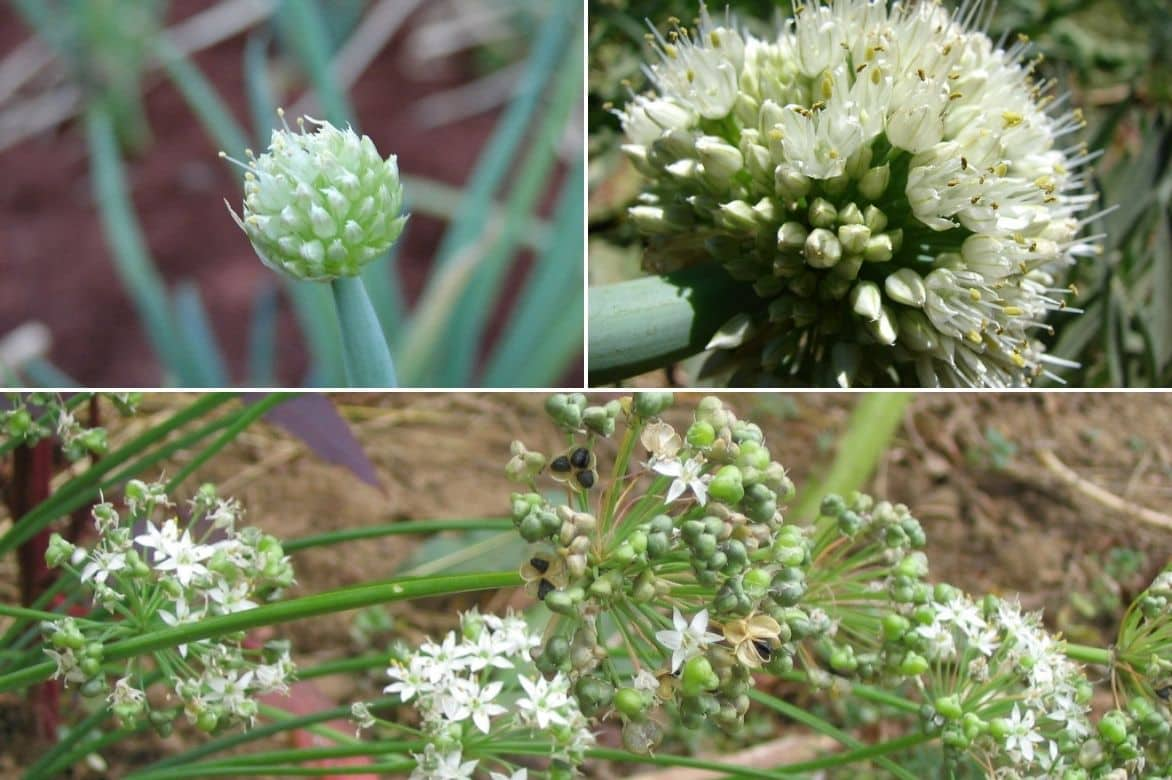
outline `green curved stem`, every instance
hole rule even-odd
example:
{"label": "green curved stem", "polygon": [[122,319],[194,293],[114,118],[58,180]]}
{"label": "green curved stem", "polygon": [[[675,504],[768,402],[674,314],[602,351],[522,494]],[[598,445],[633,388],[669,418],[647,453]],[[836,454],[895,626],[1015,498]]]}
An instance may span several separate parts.
{"label": "green curved stem", "polygon": [[398,386],[394,366],[383,331],[362,279],[357,277],[342,277],[334,280],[331,285],[337,312],[344,352],[344,363],[349,386],[356,387],[394,388]]}
{"label": "green curved stem", "polygon": [[394,535],[437,533],[447,531],[507,531],[515,526],[509,518],[472,518],[470,519],[443,519],[416,521],[407,521],[342,530],[293,539],[283,543],[283,548],[286,553],[296,552],[304,549]]}
{"label": "green curved stem", "polygon": [[[750,699],[764,705],[785,716],[837,741],[845,747],[856,749],[864,747],[864,743],[849,733],[837,727],[825,720],[803,709],[778,698],[757,690],[750,690],[749,695]],[[900,767],[886,757],[876,757],[876,763],[886,769],[895,777],[905,780],[916,780],[915,776]]]}
{"label": "green curved stem", "polygon": [[165,422],[150,429],[113,452],[108,454],[80,475],[56,490],[50,498],[16,521],[0,539],[0,558],[33,536],[55,519],[65,515],[82,505],[97,492],[105,475],[136,457],[150,446],[162,440],[173,431],[209,413],[215,408],[235,396],[228,394],[209,394],[200,398],[185,409],[173,415]]}
{"label": "green curved stem", "polygon": [[845,495],[863,488],[873,473],[879,461],[890,446],[891,440],[903,419],[904,411],[914,396],[909,393],[871,393],[860,397],[852,413],[847,429],[839,439],[835,459],[821,480],[809,482],[798,498],[790,512],[792,518],[809,521],[816,517],[823,497],[830,493]]}
{"label": "green curved stem", "polygon": [[[270,604],[239,612],[207,618],[196,623],[184,624],[154,631],[117,642],[107,647],[103,657],[106,662],[113,662],[167,648],[264,626],[293,621],[330,613],[342,612],[383,603],[433,596],[517,586],[521,583],[520,575],[513,570],[437,577],[392,579],[385,582],[339,589],[287,601]],[[54,662],[46,662],[0,676],[0,692],[23,688],[49,678],[57,668]]]}
{"label": "green curved stem", "polygon": [[764,304],[749,284],[734,280],[718,265],[707,263],[670,274],[589,288],[589,384],[594,385],[613,383],[649,370],[663,367],[703,350],[717,330],[736,314],[746,310],[747,306],[759,307]]}

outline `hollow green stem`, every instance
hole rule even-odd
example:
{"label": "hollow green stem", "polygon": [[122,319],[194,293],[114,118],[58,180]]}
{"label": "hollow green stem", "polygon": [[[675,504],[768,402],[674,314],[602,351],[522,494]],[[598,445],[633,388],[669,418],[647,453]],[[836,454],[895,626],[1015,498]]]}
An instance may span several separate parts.
{"label": "hollow green stem", "polygon": [[228,394],[210,394],[202,397],[164,422],[150,429],[104,457],[80,475],[71,480],[54,492],[53,496],[19,519],[0,539],[0,558],[36,534],[56,518],[65,515],[80,506],[95,493],[103,477],[134,458],[175,430],[206,414],[235,396]]}
{"label": "hollow green stem", "polygon": [[295,395],[290,393],[273,393],[242,411],[234,422],[213,442],[175,474],[165,485],[168,492],[175,490],[189,476],[237,437],[245,429],[270,410]]}
{"label": "hollow green stem", "polygon": [[1071,643],[1067,642],[1064,651],[1068,658],[1083,663],[1110,666],[1112,662],[1112,655],[1109,649]]}
{"label": "hollow green stem", "polygon": [[591,385],[611,383],[653,369],[662,367],[703,350],[718,328],[743,309],[746,301],[759,301],[751,286],[733,279],[719,265],[709,263],[669,274],[597,287],[589,289],[589,360]]}
{"label": "hollow green stem", "polygon": [[[104,656],[105,661],[113,662],[167,648],[264,626],[293,621],[324,614],[342,612],[378,604],[425,597],[516,586],[521,583],[520,575],[513,571],[505,571],[435,577],[394,579],[381,583],[344,588],[228,614],[150,632],[114,643],[107,647]],[[0,692],[26,687],[50,677],[56,669],[56,663],[47,662],[0,676]]]}
{"label": "hollow green stem", "polygon": [[874,759],[891,754],[904,751],[933,740],[936,737],[920,732],[914,732],[898,738],[818,759],[789,765],[785,767],[785,771],[793,773],[801,773],[814,772],[835,767],[845,766]]}
{"label": "hollow green stem", "polygon": [[[190,749],[181,754],[168,757],[157,762],[152,766],[128,775],[124,780],[145,780],[149,777],[153,777],[158,770],[189,764],[207,756],[238,747],[286,731],[303,728],[336,719],[349,717],[351,710],[349,706],[340,706],[302,716],[278,716],[274,713],[272,717],[274,722],[254,727],[245,732],[230,734],[215,739]],[[400,703],[399,696],[388,696],[369,702],[369,706],[373,710],[385,705]]]}
{"label": "hollow green stem", "polygon": [[[857,749],[864,747],[863,742],[825,720],[803,709],[778,698],[754,689],[749,692],[750,699],[764,705],[793,720],[803,724],[817,732],[833,738],[845,747]],[[916,780],[915,776],[900,767],[886,757],[877,757],[876,763],[891,772],[893,776],[905,780]]]}
{"label": "hollow green stem", "polygon": [[388,346],[381,326],[362,280],[356,277],[340,277],[331,283],[344,350],[344,362],[348,383],[353,387],[368,387],[391,388],[397,387],[396,374]]}
{"label": "hollow green stem", "polygon": [[835,459],[822,479],[811,483],[801,493],[789,515],[795,519],[810,520],[816,516],[823,497],[830,493],[845,495],[864,486],[888,447],[903,418],[903,414],[913,395],[906,393],[874,393],[861,396],[852,413],[846,430],[839,440]]}
{"label": "hollow green stem", "polygon": [[416,521],[407,521],[359,528],[347,529],[293,539],[282,543],[286,554],[314,547],[321,547],[348,542],[395,535],[439,533],[446,531],[506,531],[513,528],[513,522],[507,518],[473,518],[469,519],[443,519]]}

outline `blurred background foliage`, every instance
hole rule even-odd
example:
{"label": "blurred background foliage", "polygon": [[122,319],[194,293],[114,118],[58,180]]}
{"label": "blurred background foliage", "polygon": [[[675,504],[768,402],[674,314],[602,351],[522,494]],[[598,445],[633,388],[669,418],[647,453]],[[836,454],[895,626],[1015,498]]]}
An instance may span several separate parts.
{"label": "blurred background foliage", "polygon": [[[582,154],[582,1],[509,0],[7,0],[0,60],[0,151],[14,181],[23,150],[57,149],[57,158],[83,159],[106,246],[87,241],[92,213],[82,212],[72,257],[61,257],[45,233],[23,234],[0,245],[14,254],[0,311],[0,382],[28,386],[163,384],[193,387],[345,384],[338,327],[328,286],[280,279],[261,267],[220,203],[225,198],[239,204],[241,172],[208,155],[201,141],[179,149],[189,172],[196,169],[217,218],[201,218],[179,197],[186,184],[174,180],[163,198],[143,204],[141,170],[175,153],[177,112],[159,112],[158,93],[172,88],[183,98],[183,121],[198,123],[211,147],[243,160],[246,147],[264,151],[281,105],[290,116],[311,115],[370,134],[384,155],[398,154],[410,223],[396,247],[365,269],[362,279],[404,384],[418,386],[546,386],[578,383],[581,374],[583,169]],[[76,305],[58,323],[31,291],[34,279],[90,262],[103,264],[98,283],[123,290],[121,320],[139,319],[140,363],[155,364],[128,377],[114,368],[100,375],[54,359],[71,329],[87,334],[103,329],[102,313]],[[212,267],[245,265],[253,273],[243,310],[224,316],[222,293],[192,277]],[[160,213],[187,224],[194,260],[181,269],[153,244],[151,217]],[[57,175],[46,212],[73,202],[74,176]],[[11,213],[42,208],[11,183],[0,202]],[[452,160],[462,160],[458,183],[443,178]],[[427,218],[443,223],[442,237],[435,239]],[[402,258],[413,233],[419,235],[412,257]],[[380,103],[359,107],[374,90]]]}
{"label": "blurred background foliage", "polygon": [[[1052,353],[1082,363],[1081,369],[1062,372],[1070,386],[1172,386],[1172,47],[1172,17],[1167,0],[1002,0],[993,10],[987,31],[995,40],[1027,35],[1043,58],[1037,73],[1084,113],[1087,123],[1081,140],[1101,157],[1093,163],[1093,186],[1100,194],[1100,208],[1118,207],[1088,228],[1091,233],[1105,233],[1102,257],[1081,260],[1070,274],[1078,292],[1070,304],[1086,311],[1080,316],[1058,314],[1050,320],[1056,332],[1046,340]],[[619,152],[621,129],[610,108],[649,86],[641,67],[652,53],[645,41],[649,20],[665,31],[672,16],[689,23],[697,17],[698,3],[693,0],[590,0],[588,85],[589,209],[589,266],[592,286],[640,276],[640,239],[623,214],[639,190],[640,180]],[[729,0],[728,7],[743,25],[762,36],[771,34],[792,9],[781,0]],[[709,2],[710,12],[717,13],[725,3]]]}

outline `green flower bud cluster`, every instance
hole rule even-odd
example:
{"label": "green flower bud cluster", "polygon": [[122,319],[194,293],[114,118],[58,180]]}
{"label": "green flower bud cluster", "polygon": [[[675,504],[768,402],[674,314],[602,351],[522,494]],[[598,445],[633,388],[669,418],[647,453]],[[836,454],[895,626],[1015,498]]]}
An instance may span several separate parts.
{"label": "green flower bud cluster", "polygon": [[308,119],[318,130],[306,134],[304,120],[299,121],[299,133],[288,128],[273,130],[269,150],[258,158],[248,151],[248,163],[234,161],[245,170],[243,217],[228,209],[265,265],[293,279],[322,281],[359,275],[364,267],[388,251],[403,230],[408,217],[401,214],[403,196],[396,156],[383,159],[368,136],[360,136],[349,128],[342,130],[325,121]]}
{"label": "green flower bud cluster", "polygon": [[[957,770],[973,761],[1004,776],[1074,778],[1163,777],[1172,761],[1172,726],[1167,701],[1172,691],[1172,654],[1167,643],[1172,567],[1160,575],[1129,610],[1111,659],[1119,710],[1095,720],[1090,709],[1094,686],[1063,640],[1043,628],[1040,615],[1023,612],[1014,598],[972,597],[946,583],[931,584],[924,529],[907,507],[858,493],[825,496],[810,526],[785,521],[781,508],[795,491],[782,466],[773,461],[760,427],[739,418],[716,397],[704,398],[681,428],[664,397],[615,400],[617,452],[612,458],[597,433],[575,425],[590,406],[584,397],[561,396],[552,416],[567,435],[568,449],[539,473],[526,472],[530,490],[512,496],[512,514],[521,535],[533,544],[521,572],[530,592],[559,617],[531,653],[543,674],[565,677],[585,716],[595,720],[617,719],[627,749],[650,752],[675,727],[690,729],[710,722],[734,736],[742,730],[755,674],[801,671],[814,689],[839,696],[857,682],[919,692],[921,728],[944,747],[944,766]],[[547,474],[567,487],[566,503],[555,503],[537,482]],[[576,468],[604,475],[588,490],[566,475]]]}
{"label": "green flower bud cluster", "polygon": [[[279,596],[293,581],[293,571],[278,539],[253,527],[237,527],[243,510],[235,500],[221,498],[213,485],[203,485],[189,502],[189,519],[180,522],[162,484],[132,480],[124,487],[124,513],[107,501],[94,506],[93,516],[99,539],[91,549],[79,548],[55,533],[47,546],[46,563],[75,574],[85,595],[92,597],[95,611],[83,621],[69,618],[43,624],[47,653],[57,663],[56,675],[70,684],[79,684],[84,695],[107,694],[107,704],[126,725],[148,723],[161,733],[167,733],[179,713],[206,732],[256,718],[258,694],[283,690],[293,667],[287,643],[273,642],[259,648],[245,645],[243,635],[229,635],[156,651],[151,658],[133,658],[111,687],[101,666],[102,644],[141,633],[246,609]],[[160,683],[170,688],[166,698],[148,698],[140,683],[154,667],[172,670]]]}
{"label": "green flower bud cluster", "polygon": [[36,392],[32,393],[5,393],[0,400],[0,434],[8,441],[30,446],[48,437],[55,436],[68,460],[76,461],[90,454],[100,455],[106,452],[108,447],[106,430],[101,427],[86,427],[77,418],[74,413],[98,396],[106,397],[124,415],[133,414],[142,396],[138,393],[80,393],[74,394],[67,400],[57,393]]}
{"label": "green flower bud cluster", "polygon": [[[584,396],[556,395],[546,406],[553,420],[570,438],[567,452],[548,461],[545,473],[568,487],[567,504],[553,505],[537,483],[540,476],[521,467],[522,449],[514,445],[511,472],[530,482],[530,492],[512,494],[511,514],[521,536],[533,545],[521,572],[529,591],[562,619],[535,654],[540,670],[569,677],[587,716],[621,718],[625,745],[646,749],[659,739],[660,727],[653,713],[665,707],[678,711],[685,728],[709,721],[732,733],[741,729],[755,669],[780,674],[820,657],[836,675],[857,679],[895,676],[908,651],[890,659],[882,654],[881,640],[866,641],[881,609],[856,606],[875,603],[875,593],[890,593],[909,601],[925,594],[924,532],[905,507],[860,496],[827,499],[818,522],[812,529],[784,522],[780,507],[796,492],[783,467],[772,458],[760,427],[735,415],[716,397],[702,399],[682,434],[657,416],[669,409],[670,396],[647,394],[610,402],[620,441],[613,474],[588,490],[568,476],[575,468],[605,473],[607,464],[599,463],[598,433],[581,426],[591,407]],[[625,627],[623,643],[645,663],[634,677],[617,674],[597,633],[605,613]],[[607,497],[635,479],[643,491],[612,503]],[[646,461],[637,465],[636,446],[643,445]]]}

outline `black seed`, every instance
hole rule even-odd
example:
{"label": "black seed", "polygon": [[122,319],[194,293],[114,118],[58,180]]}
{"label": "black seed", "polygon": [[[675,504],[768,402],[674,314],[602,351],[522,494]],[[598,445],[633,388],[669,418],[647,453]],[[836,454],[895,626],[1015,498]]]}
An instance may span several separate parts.
{"label": "black seed", "polygon": [[583,447],[579,447],[570,454],[569,459],[572,466],[578,469],[584,469],[589,466],[590,458],[590,451]]}
{"label": "black seed", "polygon": [[772,647],[767,641],[760,639],[753,641],[753,645],[762,661],[767,663],[770,661],[772,654]]}
{"label": "black seed", "polygon": [[547,580],[543,579],[539,581],[537,595],[540,600],[544,600],[548,595],[550,593],[556,590],[555,586],[550,583]]}
{"label": "black seed", "polygon": [[572,469],[569,459],[563,455],[554,459],[550,465],[551,470],[563,473],[568,472]]}
{"label": "black seed", "polygon": [[545,559],[535,557],[530,559],[530,565],[539,573],[543,574],[547,572],[549,568],[549,561]]}
{"label": "black seed", "polygon": [[596,476],[593,471],[581,471],[575,475],[578,482],[583,488],[589,489],[595,484]]}

